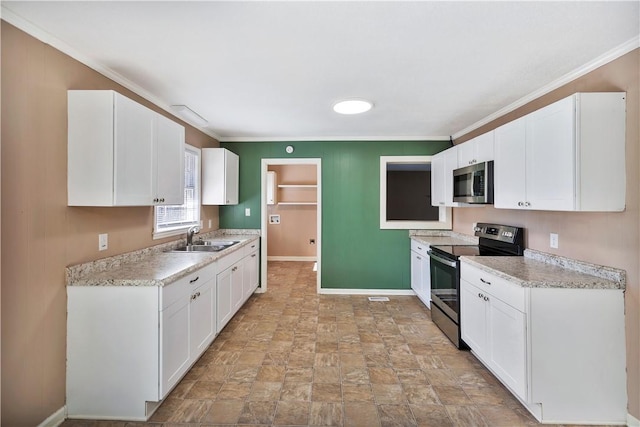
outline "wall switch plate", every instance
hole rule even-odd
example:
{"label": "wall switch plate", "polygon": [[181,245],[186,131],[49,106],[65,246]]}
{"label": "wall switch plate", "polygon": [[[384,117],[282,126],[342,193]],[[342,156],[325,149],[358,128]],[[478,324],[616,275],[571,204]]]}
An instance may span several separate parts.
{"label": "wall switch plate", "polygon": [[108,249],[108,234],[99,234],[99,243],[98,247],[99,251],[103,251]]}
{"label": "wall switch plate", "polygon": [[269,215],[269,224],[280,224],[280,215]]}
{"label": "wall switch plate", "polygon": [[554,233],[550,233],[550,247],[553,248],[558,248],[558,234]]}
{"label": "wall switch plate", "polygon": [[249,208],[245,208],[245,216],[249,217],[250,215],[251,217],[251,209]]}
{"label": "wall switch plate", "polygon": [[212,219],[209,219],[208,222],[208,228],[212,228]]}

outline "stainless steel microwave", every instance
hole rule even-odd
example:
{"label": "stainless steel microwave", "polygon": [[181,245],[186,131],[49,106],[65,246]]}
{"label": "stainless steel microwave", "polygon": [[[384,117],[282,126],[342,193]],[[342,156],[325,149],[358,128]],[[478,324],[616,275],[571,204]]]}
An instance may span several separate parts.
{"label": "stainless steel microwave", "polygon": [[474,204],[493,204],[494,193],[493,182],[493,160],[487,162],[477,163],[469,166],[453,170],[453,201]]}

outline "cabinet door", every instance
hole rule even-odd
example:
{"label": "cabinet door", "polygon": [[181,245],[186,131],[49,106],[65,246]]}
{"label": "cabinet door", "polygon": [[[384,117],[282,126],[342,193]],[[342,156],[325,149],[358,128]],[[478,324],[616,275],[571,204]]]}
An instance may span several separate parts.
{"label": "cabinet door", "polygon": [[445,206],[455,207],[460,205],[457,202],[453,203],[453,170],[456,169],[458,164],[457,147],[452,147],[444,152],[444,194]]}
{"label": "cabinet door", "polygon": [[458,167],[462,167],[470,165],[476,163],[476,138],[475,138],[458,145],[457,144],[458,162]]}
{"label": "cabinet door", "polygon": [[506,124],[495,130],[495,154],[494,177],[494,204],[496,208],[519,209],[525,208],[526,196],[525,145],[526,141],[525,128],[525,119],[521,118]]}
{"label": "cabinet door", "polygon": [[461,292],[460,299],[460,317],[461,337],[477,355],[481,359],[485,360],[487,341],[486,314],[486,304],[484,300],[484,295],[482,291],[465,280],[460,280],[460,287]]}
{"label": "cabinet door", "polygon": [[421,290],[423,297],[422,299],[428,308],[430,308],[431,296],[431,287],[430,264],[430,258],[427,256],[421,256]]}
{"label": "cabinet door", "polygon": [[152,205],[155,184],[153,173],[153,142],[154,112],[143,106],[121,95],[114,93],[114,130],[114,204],[121,206]]}
{"label": "cabinet door", "polygon": [[246,257],[243,261],[243,300],[247,300],[256,289],[259,283],[259,261],[258,252],[256,251]]}
{"label": "cabinet door", "polygon": [[546,210],[574,210],[575,178],[575,113],[575,97],[569,97],[532,113],[526,117],[526,201],[530,204],[529,209]]}
{"label": "cabinet door", "polygon": [[490,161],[494,160],[495,156],[494,151],[494,138],[495,136],[494,131],[490,131],[475,138],[475,157],[476,163]]}
{"label": "cabinet door", "polygon": [[444,152],[440,152],[432,157],[431,162],[431,188],[432,206],[445,206],[445,183],[444,176],[445,178],[444,165]]}
{"label": "cabinet door", "polygon": [[243,273],[242,262],[238,262],[231,268],[232,272],[231,290],[232,312],[232,316],[239,310],[242,305],[244,301],[243,280]]}
{"label": "cabinet door", "polygon": [[170,205],[182,205],[184,202],[184,165],[185,161],[184,146],[184,138],[185,132],[184,127],[161,115],[156,115],[155,120],[155,160],[154,171],[156,178],[156,187],[154,193],[154,200],[159,199],[153,204]]}
{"label": "cabinet door", "polygon": [[233,316],[231,291],[232,287],[232,267],[230,267],[217,275],[216,284],[216,295],[217,315],[216,313],[217,321],[217,333],[219,333]]}
{"label": "cabinet door", "polygon": [[160,328],[161,332],[161,359],[160,363],[161,369],[160,388],[161,392],[160,394],[163,399],[166,395],[188,369],[190,365],[191,352],[190,351],[190,301],[188,296],[182,298],[162,311],[160,316],[161,322]]}
{"label": "cabinet door", "polygon": [[487,321],[489,337],[488,360],[489,365],[499,377],[506,384],[520,397],[526,400],[527,389],[526,376],[526,329],[525,314],[494,297],[489,296],[487,307]]}
{"label": "cabinet door", "polygon": [[208,346],[212,341],[216,333],[216,301],[214,287],[214,279],[210,279],[191,292],[191,311],[190,315],[191,327],[191,352],[194,357],[198,357]]}
{"label": "cabinet door", "polygon": [[225,187],[226,204],[231,205],[238,204],[239,196],[239,157],[234,153],[227,150],[225,153],[225,173],[226,189]]}
{"label": "cabinet door", "polygon": [[421,256],[417,253],[411,250],[411,287],[418,296],[422,296],[422,269]]}

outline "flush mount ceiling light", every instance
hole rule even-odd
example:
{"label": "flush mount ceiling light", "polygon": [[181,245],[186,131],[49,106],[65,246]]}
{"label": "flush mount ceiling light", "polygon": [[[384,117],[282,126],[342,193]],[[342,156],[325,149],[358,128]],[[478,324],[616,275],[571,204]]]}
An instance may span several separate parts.
{"label": "flush mount ceiling light", "polygon": [[185,105],[171,105],[171,109],[177,114],[183,118],[183,119],[192,124],[200,127],[204,127],[208,125],[208,121]]}
{"label": "flush mount ceiling light", "polygon": [[360,99],[351,99],[338,102],[333,105],[333,109],[336,113],[350,115],[363,113],[369,111],[373,106],[372,102]]}

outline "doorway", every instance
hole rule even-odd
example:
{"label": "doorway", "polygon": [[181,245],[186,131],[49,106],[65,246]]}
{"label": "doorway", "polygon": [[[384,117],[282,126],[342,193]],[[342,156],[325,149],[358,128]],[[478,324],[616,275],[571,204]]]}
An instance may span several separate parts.
{"label": "doorway", "polygon": [[[316,226],[314,243],[308,242],[315,247],[315,253],[317,273],[316,286],[319,293],[321,286],[321,250],[322,238],[321,229],[322,223],[321,158],[298,158],[296,159],[262,159],[261,166],[261,238],[261,292],[266,292],[268,285],[267,278],[269,251],[269,225],[282,220],[282,215],[270,213],[270,203],[277,203],[278,195],[273,202],[272,193],[281,194],[283,190],[295,195],[293,199],[283,195],[278,206],[284,207],[289,206],[316,206]],[[273,181],[273,174],[269,175],[270,166],[274,171],[280,167],[284,167],[288,165],[302,166],[304,165],[315,166],[315,182],[292,182],[292,183]]]}

